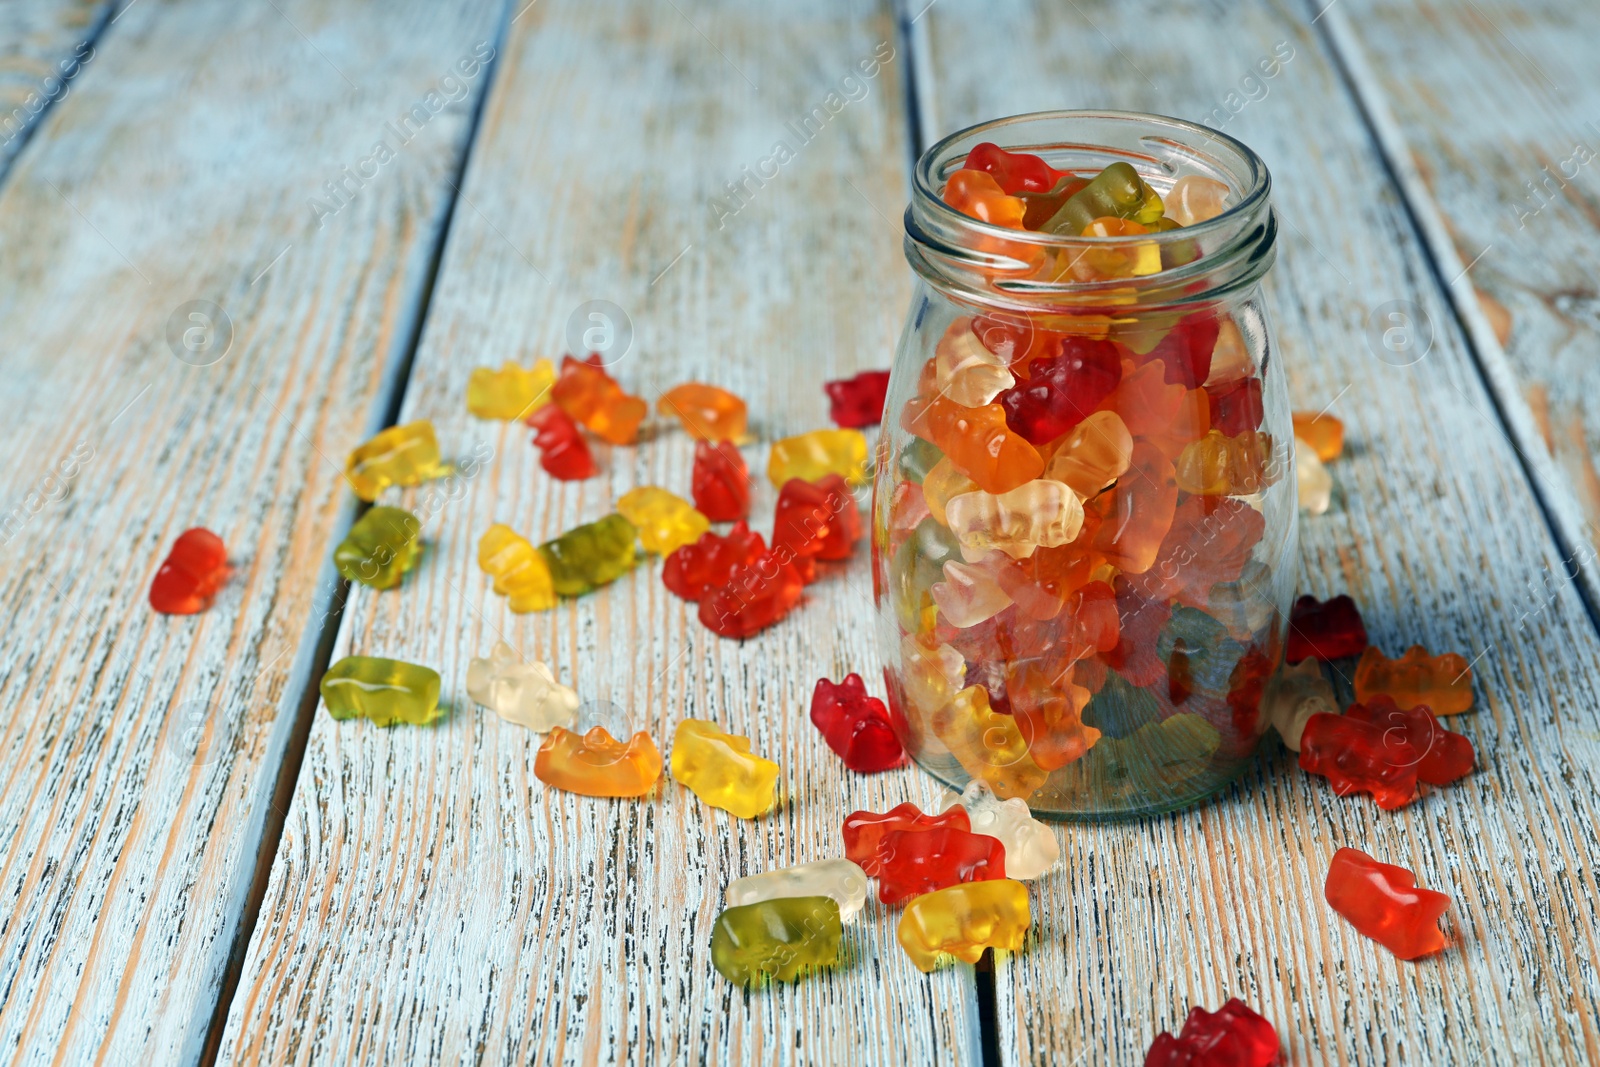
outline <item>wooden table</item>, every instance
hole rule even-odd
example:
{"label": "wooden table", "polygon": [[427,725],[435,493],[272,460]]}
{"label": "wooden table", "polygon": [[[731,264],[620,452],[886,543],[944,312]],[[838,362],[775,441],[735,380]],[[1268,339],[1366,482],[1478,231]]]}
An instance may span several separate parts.
{"label": "wooden table", "polygon": [[[41,1063],[364,1062],[1138,1063],[1155,1032],[1238,994],[1276,1023],[1292,1063],[1591,1063],[1600,1061],[1599,527],[1600,238],[1600,7],[1568,0],[1239,0],[907,0],[746,1],[12,0],[0,7],[0,381],[6,403],[0,561],[0,929],[0,1058]],[[690,442],[674,431],[601,454],[602,479],[562,485],[540,475],[524,429],[468,418],[462,393],[472,366],[561,353],[580,305],[610,300],[634,331],[619,377],[649,399],[687,377],[714,380],[748,397],[762,441],[826,423],[820,380],[888,363],[910,290],[900,248],[909,159],[943,133],[991,116],[1060,107],[1147,109],[1221,125],[1267,159],[1283,229],[1268,291],[1297,408],[1332,407],[1351,430],[1331,513],[1302,523],[1305,591],[1354,594],[1379,646],[1462,650],[1474,663],[1478,705],[1459,721],[1481,755],[1478,773],[1395,814],[1334,796],[1270,742],[1257,768],[1216,801],[1180,816],[1101,826],[1059,825],[1066,864],[1034,890],[1037,932],[1024,952],[923,977],[895,945],[891,915],[874,906],[850,935],[848,964],[796,984],[745,994],[712,972],[708,930],[731,877],[836,853],[842,814],[938,794],[918,771],[845,775],[802,714],[817,676],[878,672],[864,557],[782,625],[742,645],[712,638],[647,566],[603,592],[538,616],[512,616],[475,566],[475,538],[494,520],[541,539],[604,513],[628,487],[687,484]],[[731,821],[671,785],[643,804],[549,793],[532,777],[533,737],[476,708],[465,694],[465,664],[502,637],[662,738],[689,714],[725,722],[784,763],[789,803],[762,821]],[[425,514],[426,560],[397,594],[339,584],[329,554],[357,511],[340,471],[347,451],[384,424],[430,417],[453,458],[486,457],[471,473],[392,498]],[[1319,891],[1330,853],[1347,843],[1405,864],[1453,897],[1446,954],[1403,964],[1329,914]],[[332,656],[393,654],[439,668],[451,714],[431,730],[336,723],[318,709],[315,681]],[[144,593],[175,534],[200,523],[224,535],[238,572],[208,613],[155,616]],[[748,177],[781,138],[798,150],[774,177]],[[1382,337],[1398,308],[1412,333]]]}

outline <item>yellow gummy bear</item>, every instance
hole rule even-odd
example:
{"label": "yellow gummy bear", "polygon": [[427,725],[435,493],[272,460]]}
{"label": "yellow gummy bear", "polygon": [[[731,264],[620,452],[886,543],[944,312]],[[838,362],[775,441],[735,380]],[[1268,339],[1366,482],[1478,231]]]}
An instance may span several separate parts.
{"label": "yellow gummy bear", "polygon": [[414,486],[445,473],[433,427],[429,420],[420,420],[387,428],[351,452],[347,460],[346,475],[351,487],[362,500],[372,502],[388,486]]}
{"label": "yellow gummy bear", "polygon": [[933,715],[932,726],[935,734],[948,748],[969,776],[986,781],[1001,798],[1021,797],[1026,800],[1043,784],[1050,774],[1034,761],[1028,750],[1028,742],[1012,716],[995,712],[990,705],[987,690],[980,684],[960,690],[951,702]]}
{"label": "yellow gummy bear", "polygon": [[775,441],[772,446],[767,471],[770,482],[779,490],[789,480],[795,478],[810,482],[832,473],[840,474],[853,484],[866,482],[865,464],[868,450],[865,436],[856,429],[823,429]]}
{"label": "yellow gummy bear", "polygon": [[478,552],[479,567],[494,579],[494,592],[508,596],[511,611],[521,613],[548,610],[557,603],[549,567],[543,556],[531,543],[504,524],[493,524],[480,540]]}
{"label": "yellow gummy bear", "polygon": [[987,947],[1015,951],[1021,948],[1031,921],[1028,892],[1021,882],[1009,878],[959,884],[915,898],[907,907],[897,929],[897,938],[914,964],[925,973],[935,970],[946,955],[975,964]]}
{"label": "yellow gummy bear", "polygon": [[617,511],[639,530],[639,540],[646,550],[661,555],[667,555],[679,547],[693,543],[710,528],[710,520],[687,501],[665,489],[654,486],[643,486],[630,491],[617,501]]}
{"label": "yellow gummy bear", "polygon": [[467,408],[472,415],[484,419],[512,420],[523,418],[550,401],[552,387],[557,377],[556,367],[549,359],[539,359],[532,368],[526,369],[508,360],[499,370],[489,367],[479,367],[472,370],[467,389]]}
{"label": "yellow gummy bear", "polygon": [[721,808],[741,818],[753,818],[772,808],[776,802],[776,785],[780,769],[777,763],[752,754],[749,738],[722,732],[713,724],[704,720],[687,719],[680,722],[675,731],[670,763],[673,777],[711,806]]}

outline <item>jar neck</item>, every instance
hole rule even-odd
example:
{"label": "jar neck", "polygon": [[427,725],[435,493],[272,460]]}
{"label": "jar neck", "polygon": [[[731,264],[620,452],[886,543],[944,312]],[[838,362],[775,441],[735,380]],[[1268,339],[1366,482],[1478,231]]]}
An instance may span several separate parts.
{"label": "jar neck", "polygon": [[[914,173],[912,200],[905,213],[905,255],[918,275],[943,294],[964,304],[1022,313],[1114,314],[1221,302],[1256,285],[1275,260],[1277,227],[1270,201],[1270,174],[1255,153],[1229,136],[1179,119],[1119,112],[1058,112],[1014,117],[972,127],[943,140],[924,153]],[[975,144],[992,140],[1008,150],[1039,154],[1055,167],[1089,177],[1113,161],[1126,160],[1163,194],[1183,174],[1200,174],[1226,183],[1232,205],[1218,217],[1187,227],[1130,238],[1080,237],[1000,227],[963,214],[942,201],[945,182]],[[1153,274],[1097,278],[1072,266],[1137,245],[1154,246],[1164,267]]]}

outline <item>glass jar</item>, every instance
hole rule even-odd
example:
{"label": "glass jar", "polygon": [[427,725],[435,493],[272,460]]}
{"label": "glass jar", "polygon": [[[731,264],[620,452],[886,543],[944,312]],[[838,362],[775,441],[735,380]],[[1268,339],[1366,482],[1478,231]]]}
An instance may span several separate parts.
{"label": "glass jar", "polygon": [[[1276,230],[1267,169],[1249,148],[1222,133],[1172,118],[1116,112],[1057,112],[1014,117],[973,127],[943,140],[921,156],[905,221],[907,258],[919,278],[895,360],[884,417],[874,492],[873,561],[879,624],[895,727],[919,765],[957,789],[980,777],[1004,797],[1023,797],[1035,812],[1094,818],[1159,813],[1191,804],[1219,790],[1250,763],[1266,725],[1260,713],[1261,688],[1280,664],[1295,574],[1297,509],[1291,413],[1259,282],[1274,260]],[[1166,200],[1181,177],[1199,175],[1227,186],[1222,214],[1175,229],[1126,227],[1120,236],[1073,236],[993,225],[958,211],[943,200],[950,177],[984,141],[1040,157],[1058,172],[1086,179],[1123,160]],[[1029,213],[1056,208],[1022,196]]]}

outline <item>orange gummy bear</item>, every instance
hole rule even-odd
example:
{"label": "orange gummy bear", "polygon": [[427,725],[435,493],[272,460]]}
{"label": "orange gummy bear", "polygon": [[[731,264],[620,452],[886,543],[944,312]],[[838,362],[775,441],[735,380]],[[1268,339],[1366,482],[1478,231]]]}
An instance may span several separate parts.
{"label": "orange gummy bear", "polygon": [[1468,711],[1473,701],[1471,667],[1462,655],[1451,653],[1430,656],[1422,645],[1413,645],[1398,659],[1390,660],[1375,647],[1369,645],[1358,662],[1354,676],[1355,701],[1366,705],[1377,695],[1387,695],[1403,710],[1426,704],[1438,717]]}
{"label": "orange gummy bear", "polygon": [[648,793],[660,777],[663,765],[661,753],[648,734],[639,730],[626,745],[613,738],[605,728],[596,726],[583,735],[557,726],[548,735],[535,756],[535,776],[552,787],[589,796],[610,797],[635,797]]}
{"label": "orange gummy bear", "polygon": [[1022,199],[1007,195],[991,175],[982,171],[962,169],[954,172],[948,180],[944,195],[945,202],[960,212],[981,221],[1011,229],[1022,229],[1027,205]]}
{"label": "orange gummy bear", "polygon": [[1344,441],[1344,427],[1342,421],[1327,413],[1294,412],[1292,418],[1295,436],[1311,445],[1319,460],[1325,463],[1337,459],[1342,452]]}
{"label": "orange gummy bear", "polygon": [[1172,523],[1177,501],[1178,488],[1173,465],[1159,449],[1146,441],[1135,441],[1129,469],[1118,481],[1115,487],[1086,504],[1086,511],[1093,511],[1101,519],[1093,547],[1109,563],[1128,573],[1142,573],[1150,568]]}
{"label": "orange gummy bear", "polygon": [[658,414],[677,416],[688,433],[698,439],[712,441],[743,441],[747,435],[747,410],[745,402],[738,396],[717,386],[696,382],[688,382],[676,386],[662,395],[657,403]]}
{"label": "orange gummy bear", "polygon": [[1271,483],[1271,464],[1272,442],[1270,435],[1256,431],[1248,431],[1231,437],[1212,429],[1203,437],[1188,444],[1174,462],[1179,489],[1187,493],[1210,496],[1248,495],[1258,492]]}
{"label": "orange gummy bear", "polygon": [[553,400],[572,418],[603,439],[613,444],[631,444],[637,440],[640,424],[648,412],[648,406],[643,399],[626,394],[604,369],[595,363],[580,361],[569,355],[563,359],[560,375],[552,389]]}
{"label": "orange gummy bear", "polygon": [[987,691],[981,686],[966,687],[933,716],[931,724],[936,735],[949,749],[969,776],[986,781],[1002,799],[1017,797],[1027,798],[1044,783],[1049,773],[1036,763],[1028,751],[1028,743],[1013,717],[996,712],[991,708]]}
{"label": "orange gummy bear", "polygon": [[997,403],[975,408],[964,407],[942,396],[916,398],[906,403],[902,425],[906,430],[929,441],[940,449],[956,468],[985,492],[998,495],[1007,492],[1039,477],[1044,467],[1043,458],[1034,446],[1007,426],[1004,409]]}

